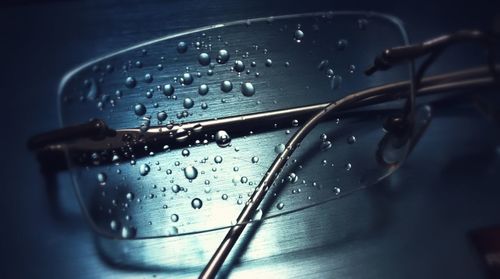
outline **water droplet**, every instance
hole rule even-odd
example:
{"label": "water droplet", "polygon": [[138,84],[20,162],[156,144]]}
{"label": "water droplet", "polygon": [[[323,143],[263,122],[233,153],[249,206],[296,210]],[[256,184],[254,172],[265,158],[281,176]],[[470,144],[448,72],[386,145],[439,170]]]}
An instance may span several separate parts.
{"label": "water droplet", "polygon": [[337,45],[336,46],[337,50],[343,50],[347,47],[348,43],[349,42],[345,39],[341,39],[337,41]]}
{"label": "water droplet", "polygon": [[227,80],[221,82],[221,90],[226,93],[230,92],[232,90],[233,86],[231,82]]}
{"label": "water droplet", "polygon": [[143,116],[146,112],[146,108],[143,104],[139,103],[136,103],[134,107],[134,111],[137,116]]}
{"label": "water droplet", "polygon": [[126,226],[122,227],[121,234],[122,238],[126,239],[130,239],[135,237],[137,231],[135,227],[124,227]]}
{"label": "water droplet", "polygon": [[228,195],[226,194],[224,194],[220,197],[224,200],[227,200],[228,199]]}
{"label": "water droplet", "polygon": [[153,81],[153,77],[152,74],[148,73],[146,73],[144,77],[144,81],[147,83],[151,83]]}
{"label": "water droplet", "polygon": [[104,173],[102,172],[97,174],[97,179],[100,185],[104,186],[106,183],[107,179],[107,175]]}
{"label": "water droplet", "polygon": [[125,81],[125,86],[128,88],[133,88],[135,87],[137,83],[135,79],[136,78],[131,77],[127,77]]}
{"label": "water droplet", "polygon": [[355,65],[351,65],[348,67],[348,71],[350,74],[354,74],[355,73],[355,69],[356,69]]}
{"label": "water droplet", "polygon": [[345,163],[345,169],[346,171],[350,171],[352,168],[352,167],[351,163],[347,163],[346,165]]}
{"label": "water droplet", "polygon": [[230,56],[229,52],[227,50],[223,49],[222,49],[218,52],[216,60],[218,64],[225,64],[229,60]]}
{"label": "water droplet", "polygon": [[161,111],[157,113],[157,119],[160,121],[165,121],[167,118],[167,113],[165,111]]}
{"label": "water droplet", "polygon": [[319,63],[317,67],[318,69],[318,70],[322,71],[325,70],[329,63],[329,60],[325,60],[327,59],[323,60]]}
{"label": "water droplet", "polygon": [[191,204],[194,209],[199,209],[201,208],[203,204],[202,201],[198,198],[194,198],[191,203]]}
{"label": "water droplet", "polygon": [[134,198],[134,194],[130,192],[129,191],[126,195],[126,198],[130,201],[132,201]]}
{"label": "water droplet", "polygon": [[189,73],[184,73],[181,78],[181,80],[180,78],[181,84],[188,85],[192,84],[194,79],[193,80],[193,76]]}
{"label": "water droplet", "polygon": [[339,75],[334,75],[331,79],[331,88],[334,89],[339,89],[341,86],[342,81],[342,77]]}
{"label": "water droplet", "polygon": [[140,175],[143,176],[147,175],[148,174],[150,170],[150,166],[147,164],[142,164],[140,167]]}
{"label": "water droplet", "polygon": [[299,121],[295,119],[292,121],[292,126],[295,127],[297,127],[299,125]]}
{"label": "water droplet", "polygon": [[271,67],[272,65],[272,60],[270,59],[266,59],[265,64],[266,67]]}
{"label": "water droplet", "polygon": [[240,180],[240,182],[244,184],[248,182],[248,178],[246,176],[242,176]]}
{"label": "water droplet", "polygon": [[255,89],[252,83],[248,82],[246,82],[241,85],[241,91],[244,96],[249,97],[254,95],[255,93]]}
{"label": "water droplet", "polygon": [[366,26],[368,25],[368,20],[363,18],[361,19],[359,19],[357,23],[358,23],[358,29],[362,30],[366,30]]}
{"label": "water droplet", "polygon": [[329,150],[332,146],[332,145],[331,141],[325,140],[327,141],[323,141],[321,144],[320,150],[321,149],[323,151]]}
{"label": "water droplet", "polygon": [[176,214],[172,214],[170,218],[172,222],[177,222],[179,220],[179,216]]}
{"label": "water droplet", "polygon": [[283,144],[279,144],[275,146],[274,150],[276,154],[282,154],[280,153],[284,152],[285,148],[285,145]]}
{"label": "water droplet", "polygon": [[170,96],[174,93],[175,89],[171,84],[165,84],[163,87],[163,92],[165,96]]}
{"label": "water droplet", "polygon": [[282,210],[284,208],[284,204],[285,203],[281,202],[279,203],[278,203],[276,207],[277,207],[278,210]]}
{"label": "water droplet", "polygon": [[230,136],[229,135],[226,131],[222,130],[219,130],[215,135],[215,140],[216,142],[219,147],[226,147],[230,144],[231,140]]}
{"label": "water droplet", "polygon": [[181,190],[179,185],[175,184],[176,185],[172,185],[171,189],[173,193],[177,193]]}
{"label": "water droplet", "polygon": [[194,102],[193,99],[189,98],[185,98],[183,104],[184,108],[189,109],[193,107],[194,106]]}
{"label": "water droplet", "polygon": [[187,43],[181,41],[181,42],[178,43],[177,47],[177,51],[180,53],[185,53],[187,51],[188,47]]}
{"label": "water droplet", "polygon": [[214,162],[218,164],[220,164],[223,160],[223,158],[222,157],[218,155],[219,156],[215,156],[214,158]]}
{"label": "water droplet", "polygon": [[208,104],[206,102],[202,102],[201,104],[201,108],[204,110],[208,108]]}
{"label": "water droplet", "polygon": [[188,157],[190,155],[190,151],[187,149],[183,149],[181,153],[183,155],[181,156]]}
{"label": "water droplet", "polygon": [[297,182],[298,178],[298,176],[294,173],[293,172],[289,174],[287,178],[289,182],[293,183]]}
{"label": "water droplet", "polygon": [[198,61],[202,66],[206,66],[210,64],[210,59],[211,61],[209,54],[204,52],[202,53],[200,53],[198,57]]}
{"label": "water droplet", "polygon": [[193,166],[187,166],[184,170],[185,177],[190,180],[192,180],[196,178],[198,174],[198,170]]}
{"label": "water droplet", "polygon": [[110,223],[110,228],[113,230],[117,230],[119,225],[119,224],[116,220],[112,220]]}
{"label": "water droplet", "polygon": [[334,190],[335,195],[339,195],[341,191],[342,190],[338,187],[333,187],[333,192]]}
{"label": "water droplet", "polygon": [[245,67],[244,63],[240,60],[236,60],[234,63],[233,69],[237,72],[243,72],[245,68]]}
{"label": "water droplet", "polygon": [[253,156],[251,160],[253,164],[254,163],[255,164],[259,162],[259,157],[255,156]]}
{"label": "water droplet", "polygon": [[208,93],[209,89],[208,85],[206,84],[201,84],[198,89],[199,96],[200,95],[206,95]]}
{"label": "water droplet", "polygon": [[354,144],[356,142],[356,138],[355,136],[351,136],[347,138],[347,142],[350,144]]}
{"label": "water droplet", "polygon": [[301,30],[299,29],[295,31],[294,36],[294,40],[298,43],[300,43],[304,36],[304,32]]}

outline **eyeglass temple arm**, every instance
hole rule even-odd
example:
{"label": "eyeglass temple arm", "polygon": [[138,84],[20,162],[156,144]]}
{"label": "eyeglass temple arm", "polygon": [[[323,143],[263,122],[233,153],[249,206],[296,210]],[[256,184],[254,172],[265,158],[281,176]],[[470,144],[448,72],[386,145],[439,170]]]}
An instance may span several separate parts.
{"label": "eyeglass temple arm", "polygon": [[[492,34],[485,33],[478,30],[461,30],[454,33],[440,36],[420,43],[406,46],[400,46],[386,49],[374,59],[374,64],[364,72],[367,75],[371,75],[378,71],[384,71],[389,69],[394,65],[409,61],[442,49],[454,44],[467,41],[477,41],[486,45],[491,48],[494,42],[498,37]],[[496,73],[494,65],[493,53],[490,48],[489,55],[489,61],[491,73]]]}
{"label": "eyeglass temple arm", "polygon": [[38,135],[34,136],[28,140],[27,146],[30,150],[34,150],[38,149],[55,144],[62,143],[70,141],[81,138],[89,138],[98,139],[114,135],[117,131],[108,128],[106,124],[103,120],[99,119],[94,119],[89,122],[82,124],[67,127],[51,131]]}

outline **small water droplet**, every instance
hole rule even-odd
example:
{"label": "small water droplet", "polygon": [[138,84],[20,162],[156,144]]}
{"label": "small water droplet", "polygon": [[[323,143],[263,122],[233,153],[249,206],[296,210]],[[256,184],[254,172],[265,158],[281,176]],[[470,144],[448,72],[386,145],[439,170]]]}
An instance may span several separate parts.
{"label": "small water droplet", "polygon": [[137,231],[135,227],[124,227],[126,226],[122,227],[121,234],[122,238],[126,239],[130,239],[135,237]]}
{"label": "small water droplet", "polygon": [[259,157],[255,156],[253,156],[251,160],[253,164],[254,163],[255,164],[259,162]]}
{"label": "small water droplet", "polygon": [[248,182],[248,178],[246,176],[242,176],[240,180],[240,182],[244,184]]}
{"label": "small water droplet", "polygon": [[181,156],[188,157],[190,155],[190,151],[187,149],[183,149],[181,153],[183,155]]}
{"label": "small water droplet", "polygon": [[193,77],[191,73],[184,73],[180,79],[181,83],[181,84],[185,85],[189,85],[193,83]]}
{"label": "small water droplet", "polygon": [[335,90],[335,89],[339,89],[341,87],[342,81],[342,77],[339,75],[334,75],[331,79],[331,88]]}
{"label": "small water droplet", "polygon": [[271,67],[273,62],[272,61],[271,59],[266,59],[265,64],[266,67]]}
{"label": "small water droplet", "polygon": [[102,172],[97,174],[97,179],[100,185],[102,185],[102,186],[106,185],[107,177],[108,176],[104,173]]}
{"label": "small water droplet", "polygon": [[179,216],[176,214],[172,214],[170,218],[172,222],[177,222],[179,220]]}
{"label": "small water droplet", "polygon": [[279,202],[276,207],[277,207],[278,210],[282,210],[284,207],[284,203],[283,202]]}
{"label": "small water droplet", "polygon": [[146,112],[146,108],[143,104],[139,103],[138,103],[134,105],[134,111],[137,116],[143,116]]}
{"label": "small water droplet", "polygon": [[234,63],[233,69],[237,72],[243,72],[245,68],[245,67],[244,63],[240,60],[236,60]]}
{"label": "small water droplet", "polygon": [[345,39],[341,39],[337,41],[337,45],[336,46],[337,50],[343,50],[347,47],[348,43],[349,42]]}
{"label": "small water droplet", "polygon": [[173,193],[177,193],[181,190],[179,185],[175,184],[176,185],[172,185],[171,189]]}
{"label": "small water droplet", "polygon": [[298,43],[300,43],[302,40],[304,36],[304,32],[301,30],[299,29],[295,31],[294,36],[294,40]]}
{"label": "small water droplet", "polygon": [[201,208],[203,204],[202,201],[198,198],[194,198],[191,203],[191,204],[194,209],[199,209]]}
{"label": "small water droplet", "polygon": [[346,165],[345,163],[345,169],[346,171],[350,171],[352,168],[352,167],[351,163],[347,163]]}
{"label": "small water droplet", "polygon": [[126,195],[126,198],[130,201],[132,201],[134,198],[134,194],[130,192],[129,191]]}
{"label": "small water droplet", "polygon": [[224,200],[227,200],[228,199],[228,195],[226,194],[224,194],[220,197]]}
{"label": "small water droplet", "polygon": [[347,142],[350,144],[354,144],[356,142],[356,138],[355,136],[351,136],[347,138]]}
{"label": "small water droplet", "polygon": [[157,113],[157,119],[160,121],[164,121],[166,120],[168,115],[167,114],[165,111],[161,111]]}
{"label": "small water droplet", "polygon": [[214,157],[214,162],[218,164],[222,163],[223,159],[221,156],[218,155]]}

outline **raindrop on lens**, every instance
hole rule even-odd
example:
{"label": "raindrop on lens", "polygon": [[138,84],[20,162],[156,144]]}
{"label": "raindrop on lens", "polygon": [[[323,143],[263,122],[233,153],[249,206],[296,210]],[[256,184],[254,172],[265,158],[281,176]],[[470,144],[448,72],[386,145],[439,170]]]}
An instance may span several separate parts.
{"label": "raindrop on lens", "polygon": [[203,204],[202,201],[198,198],[194,198],[191,203],[191,204],[194,209],[199,209],[201,208]]}
{"label": "raindrop on lens", "polygon": [[221,83],[221,90],[226,93],[230,92],[232,90],[233,86],[231,82],[227,80],[226,80]]}
{"label": "raindrop on lens", "polygon": [[252,83],[248,82],[246,82],[241,85],[241,91],[244,96],[249,97],[254,95],[255,93],[255,89]]}
{"label": "raindrop on lens", "polygon": [[226,131],[222,130],[219,130],[215,135],[215,140],[218,146],[221,147],[226,147],[230,144],[231,140],[230,136],[229,135]]}
{"label": "raindrop on lens", "polygon": [[134,109],[135,114],[138,116],[143,116],[146,112],[146,108],[143,104],[139,103],[137,104],[135,104]]}
{"label": "raindrop on lens", "polygon": [[184,170],[185,177],[190,180],[192,180],[196,178],[198,174],[198,170],[193,166],[187,166]]}

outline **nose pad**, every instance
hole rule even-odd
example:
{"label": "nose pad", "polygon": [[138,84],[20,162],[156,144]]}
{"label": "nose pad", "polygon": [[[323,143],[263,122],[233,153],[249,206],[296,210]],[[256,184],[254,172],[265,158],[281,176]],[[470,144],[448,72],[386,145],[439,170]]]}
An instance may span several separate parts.
{"label": "nose pad", "polygon": [[432,108],[428,105],[418,106],[415,112],[415,117],[413,122],[411,123],[404,124],[402,118],[398,117],[389,118],[384,124],[384,129],[386,130],[386,134],[379,143],[376,153],[376,157],[379,164],[390,167],[398,167],[408,156],[418,142],[420,138],[427,128],[431,121],[432,115]]}

